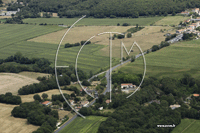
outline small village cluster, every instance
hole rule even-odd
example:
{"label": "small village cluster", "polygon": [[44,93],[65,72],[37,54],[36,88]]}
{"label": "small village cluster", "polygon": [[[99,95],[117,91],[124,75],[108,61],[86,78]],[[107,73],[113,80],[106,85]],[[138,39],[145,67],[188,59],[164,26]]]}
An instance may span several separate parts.
{"label": "small village cluster", "polygon": [[[196,36],[200,36],[200,31],[197,31],[196,28],[198,28],[200,25],[200,17],[195,18],[197,19],[193,19],[191,14],[191,18],[187,20],[184,21],[184,23],[189,23],[194,21],[197,23],[193,23],[187,26],[187,28],[181,29],[176,31],[177,34],[187,33],[188,34],[192,33],[198,35]],[[200,12],[199,8],[192,9],[192,12],[195,13],[196,13],[200,16]],[[191,13],[188,11],[184,11],[186,12],[181,12],[181,14],[189,15]]]}

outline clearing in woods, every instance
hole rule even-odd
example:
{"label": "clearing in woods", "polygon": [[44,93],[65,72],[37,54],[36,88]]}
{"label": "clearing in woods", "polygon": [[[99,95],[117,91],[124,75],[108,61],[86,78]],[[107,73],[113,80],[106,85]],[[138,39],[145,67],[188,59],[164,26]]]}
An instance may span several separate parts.
{"label": "clearing in woods", "polygon": [[11,117],[11,112],[16,105],[12,105],[4,104],[0,103],[0,126],[1,124],[0,128],[0,132],[3,133],[31,133],[39,128],[39,126],[35,126],[31,124],[29,124],[27,123],[27,119],[17,118],[16,118],[12,116]]}
{"label": "clearing in woods", "polygon": [[103,120],[104,122],[107,118],[108,117],[96,116],[87,116],[86,119],[84,119],[80,117],[77,118],[68,125],[63,129],[59,132],[62,133],[97,133],[99,126]]}

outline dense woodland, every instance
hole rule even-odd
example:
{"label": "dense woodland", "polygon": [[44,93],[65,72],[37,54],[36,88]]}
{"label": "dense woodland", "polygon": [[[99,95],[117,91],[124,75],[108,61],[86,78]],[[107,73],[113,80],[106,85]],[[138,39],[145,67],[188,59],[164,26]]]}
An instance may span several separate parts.
{"label": "dense woodland", "polygon": [[[100,95],[95,104],[87,108],[82,108],[80,111],[81,114],[86,115],[97,115],[106,116],[109,118],[104,122],[102,122],[99,128],[98,133],[109,133],[114,132],[119,133],[124,132],[141,133],[149,133],[150,131],[153,133],[167,133],[171,132],[174,128],[158,128],[157,125],[171,125],[175,124],[176,126],[181,123],[181,119],[185,118],[200,119],[199,113],[200,105],[200,97],[192,97],[190,106],[183,101],[187,101],[187,97],[194,93],[200,94],[200,79],[194,79],[190,74],[184,74],[179,79],[167,77],[164,77],[160,79],[153,77],[146,78],[140,90],[134,95],[128,99],[126,98],[127,94],[122,93],[120,85],[115,82],[112,91],[112,102],[107,105],[105,101],[109,98],[109,94],[104,95]],[[112,113],[99,111],[98,107],[102,107],[105,109],[117,109]],[[174,104],[178,104],[182,107],[172,110],[169,106]],[[154,103],[148,103],[153,100],[159,100],[160,104]],[[120,84],[120,81],[122,76],[115,77]],[[137,78],[134,79],[137,81]]]}
{"label": "dense woodland", "polygon": [[[92,16],[96,18],[101,18],[108,17],[112,18],[119,17],[131,17],[136,18],[140,16],[145,16],[164,15],[178,13],[188,8],[200,7],[200,1],[198,0],[122,0],[108,0],[110,1],[104,0],[55,0],[17,0],[23,2],[23,5],[17,4],[18,3],[13,4],[9,4],[7,10],[17,10],[18,7],[22,10],[18,13],[18,15],[23,17],[24,18],[33,18],[40,17],[39,11],[40,12],[52,12],[57,13],[61,17],[69,17],[67,18],[75,17],[83,15]],[[50,16],[46,15],[44,15],[48,17]]]}
{"label": "dense woodland", "polygon": [[[200,88],[199,79],[194,79],[190,75],[186,74],[180,79],[175,79],[167,77],[163,77],[162,79],[159,79],[152,77],[147,78],[142,86],[142,89],[134,95],[128,99],[124,98],[127,96],[124,96],[118,92],[118,96],[113,95],[112,103],[107,106],[110,108],[117,108],[113,113],[109,115],[108,119],[104,122],[102,122],[99,128],[98,133],[107,133],[114,132],[119,133],[124,132],[141,133],[149,133],[150,131],[153,133],[167,133],[171,132],[174,128],[157,128],[157,125],[171,125],[175,124],[176,126],[180,123],[182,118],[188,118],[199,119],[200,117],[198,112],[200,108],[199,107],[200,103],[199,98],[192,97],[191,108],[183,102],[187,96],[193,93],[200,93],[198,88]],[[101,104],[98,106],[105,106],[105,99],[108,99],[109,95],[108,97],[101,96],[105,98],[99,98],[96,104]],[[182,107],[173,110],[168,106],[174,104],[180,104]],[[160,104],[154,103],[147,103],[154,99],[160,100]],[[87,109],[88,113],[92,114],[95,109],[90,107],[92,109]]]}

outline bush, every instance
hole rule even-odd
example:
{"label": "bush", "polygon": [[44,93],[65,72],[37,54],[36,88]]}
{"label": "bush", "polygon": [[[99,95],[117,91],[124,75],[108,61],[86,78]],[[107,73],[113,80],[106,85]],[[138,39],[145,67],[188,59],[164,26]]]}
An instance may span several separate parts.
{"label": "bush", "polygon": [[118,34],[117,37],[119,39],[121,39],[125,37],[124,35]]}
{"label": "bush", "polygon": [[159,50],[159,46],[157,45],[153,45],[152,48],[152,52]]}
{"label": "bush", "polygon": [[110,18],[116,18],[116,16],[114,15],[110,15]]}
{"label": "bush", "polygon": [[130,26],[130,24],[128,23],[123,23],[122,26]]}
{"label": "bush", "polygon": [[130,34],[129,32],[127,35],[127,38],[131,38],[132,36],[131,32]]}
{"label": "bush", "polygon": [[82,85],[86,86],[90,86],[91,85],[87,80],[83,80]]}

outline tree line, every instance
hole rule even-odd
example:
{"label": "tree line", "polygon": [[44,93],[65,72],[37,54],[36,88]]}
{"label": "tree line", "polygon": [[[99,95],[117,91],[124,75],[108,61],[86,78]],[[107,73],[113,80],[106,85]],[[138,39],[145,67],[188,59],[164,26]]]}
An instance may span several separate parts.
{"label": "tree line", "polygon": [[[75,47],[75,46],[79,46],[83,45],[86,41],[81,41],[80,43],[76,43],[72,44],[68,43],[65,44],[64,48]],[[84,45],[91,44],[91,41],[89,41]]]}
{"label": "tree line", "polygon": [[[53,76],[49,78],[49,79],[41,81],[40,83],[35,83],[28,85],[24,86],[18,90],[18,94],[21,95],[33,94],[36,93],[45,91],[53,89],[57,89],[58,88],[57,83],[55,77],[56,76]],[[64,75],[64,73],[62,77],[60,75],[58,78],[60,86],[66,85],[70,85],[70,81],[71,81],[69,76],[68,75]]]}
{"label": "tree line", "polygon": [[56,125],[58,118],[59,120],[58,111],[56,110],[52,110],[50,109],[52,108],[41,105],[38,101],[34,101],[36,102],[31,102],[21,103],[20,106],[14,107],[14,108],[11,113],[12,115],[12,116],[20,118],[26,118],[28,122],[29,123],[35,125],[40,126],[37,130],[32,133],[37,133],[46,132],[51,133],[56,129]]}
{"label": "tree line", "polygon": [[18,13],[18,15],[23,17],[24,18],[33,18],[40,17],[40,12],[53,12],[58,13],[59,17],[67,17],[69,18],[76,17],[84,15],[91,16],[97,18],[103,18],[108,17],[112,18],[119,17],[129,17],[136,18],[140,16],[149,16],[162,15],[173,14],[178,13],[185,10],[185,9],[190,8],[200,7],[200,1],[198,0],[164,0],[160,1],[150,0],[139,0],[141,1],[135,0],[123,0],[125,1],[117,0],[109,0],[111,1],[103,0],[85,0],[81,1],[73,0],[56,0],[58,1],[50,0],[18,0],[23,2],[24,6],[23,6],[19,4],[9,4],[7,10],[17,10],[18,7],[22,10]]}
{"label": "tree line", "polygon": [[21,97],[19,96],[15,96],[11,94],[13,93],[9,92],[5,93],[7,94],[1,94],[0,97],[0,103],[4,103],[9,104],[19,105],[22,101],[21,102]]}

